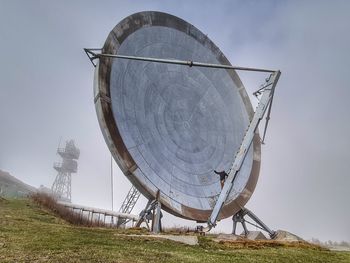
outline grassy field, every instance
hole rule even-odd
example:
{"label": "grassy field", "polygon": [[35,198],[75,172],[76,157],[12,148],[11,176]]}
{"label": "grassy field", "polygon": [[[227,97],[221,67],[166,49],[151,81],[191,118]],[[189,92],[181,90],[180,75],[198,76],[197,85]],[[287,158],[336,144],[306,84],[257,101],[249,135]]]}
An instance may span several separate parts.
{"label": "grassy field", "polygon": [[[198,246],[190,246],[174,242],[149,238],[130,237],[117,234],[129,232],[120,230],[97,228],[79,227],[71,225],[53,215],[52,213],[41,208],[29,200],[0,200],[0,262],[147,262],[151,263],[164,262],[264,262],[350,262],[350,253],[342,252],[333,252],[316,247],[305,245],[291,245],[256,243],[218,243],[211,241],[211,237],[200,237]],[[138,231],[128,230],[134,234]]]}

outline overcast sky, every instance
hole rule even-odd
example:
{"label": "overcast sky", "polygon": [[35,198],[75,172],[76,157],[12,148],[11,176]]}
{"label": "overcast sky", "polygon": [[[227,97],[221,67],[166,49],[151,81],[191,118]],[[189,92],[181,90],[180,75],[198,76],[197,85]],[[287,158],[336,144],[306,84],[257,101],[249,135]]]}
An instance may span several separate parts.
{"label": "overcast sky", "polygon": [[[350,119],[349,115],[350,81],[350,1],[163,1],[28,1],[0,0],[0,168],[33,186],[45,185],[50,187],[56,175],[52,163],[59,160],[56,151],[60,137],[64,140],[73,138],[81,151],[78,174],[73,175],[72,198],[75,203],[103,208],[111,208],[109,164],[110,156],[98,124],[93,101],[93,68],[83,51],[83,47],[101,47],[112,28],[125,17],[138,11],[157,10],[173,14],[193,24],[214,41],[234,65],[280,69],[282,73],[275,95],[273,111],[267,137],[267,143],[262,150],[262,166],[257,189],[246,206],[252,210],[271,228],[288,230],[306,239],[314,237],[324,240],[350,240],[349,170],[350,166]],[[117,210],[131,185],[115,163],[115,203]],[[250,95],[264,79],[264,74],[244,73],[241,77]],[[164,225],[196,225],[190,222],[165,215]],[[220,222],[215,231],[231,232],[231,218]],[[137,204],[136,213],[146,204],[144,199]]]}

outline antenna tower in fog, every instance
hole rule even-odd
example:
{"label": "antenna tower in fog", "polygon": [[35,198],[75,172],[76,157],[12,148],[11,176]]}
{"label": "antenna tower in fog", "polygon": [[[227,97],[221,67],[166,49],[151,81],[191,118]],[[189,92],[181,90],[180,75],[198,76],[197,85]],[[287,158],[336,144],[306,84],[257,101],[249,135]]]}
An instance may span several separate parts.
{"label": "antenna tower in fog", "polygon": [[77,161],[80,154],[80,150],[74,145],[74,140],[70,140],[66,142],[65,148],[58,147],[57,152],[62,158],[62,163],[54,163],[54,168],[58,173],[53,184],[51,188],[54,195],[60,199],[71,202],[71,173],[77,173],[77,165],[78,167]]}

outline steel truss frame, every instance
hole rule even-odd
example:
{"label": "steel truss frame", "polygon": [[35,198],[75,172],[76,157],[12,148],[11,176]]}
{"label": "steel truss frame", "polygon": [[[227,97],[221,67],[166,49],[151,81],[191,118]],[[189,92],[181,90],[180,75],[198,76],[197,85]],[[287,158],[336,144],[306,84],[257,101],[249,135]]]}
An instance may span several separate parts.
{"label": "steel truss frame", "polygon": [[[232,219],[233,221],[233,225],[232,234],[236,236],[236,231],[237,223],[241,223],[244,231],[244,235],[247,236],[249,233],[248,228],[247,230],[246,223],[247,223],[256,227],[268,233],[271,239],[272,239],[277,236],[277,232],[272,230],[265,224],[252,212],[248,209],[246,208],[242,208],[241,210],[234,215],[233,215]],[[252,219],[255,223],[255,224],[250,222],[245,219],[245,215]]]}
{"label": "steel truss frame", "polygon": [[[140,192],[133,186],[132,186],[124,200],[122,205],[119,210],[120,213],[125,213],[130,214],[138,200],[140,196]],[[124,218],[120,218],[117,223],[117,226],[120,227],[125,226],[125,224],[131,219]]]}
{"label": "steel truss frame", "polygon": [[53,184],[52,185],[51,189],[54,194],[58,197],[61,198],[65,198],[71,201],[71,173],[67,172],[59,172],[56,177]]}

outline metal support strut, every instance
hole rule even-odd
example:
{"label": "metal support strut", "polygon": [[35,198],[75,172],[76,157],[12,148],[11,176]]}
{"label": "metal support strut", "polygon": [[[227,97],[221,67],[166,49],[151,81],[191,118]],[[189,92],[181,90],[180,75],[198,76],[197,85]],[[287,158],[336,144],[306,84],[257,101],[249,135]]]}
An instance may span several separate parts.
{"label": "metal support strut", "polygon": [[[236,231],[237,223],[241,223],[244,230],[245,237],[246,236],[247,236],[249,232],[246,226],[246,223],[250,224],[262,230],[266,231],[269,235],[272,240],[277,234],[278,233],[272,230],[259,219],[254,213],[249,210],[245,208],[243,208],[235,214],[232,218],[233,222],[233,227],[232,234],[235,235]],[[247,216],[251,218],[256,224],[252,223],[248,221],[243,217]]]}
{"label": "metal support strut", "polygon": [[281,73],[280,71],[275,71],[277,72],[272,73],[263,86],[259,91],[262,95],[262,96],[259,102],[252,120],[245,134],[240,147],[234,159],[234,161],[224,185],[222,190],[215,205],[211,215],[208,219],[208,225],[203,231],[208,231],[212,228],[216,226],[216,222],[219,216],[221,210],[227,198],[233,187],[234,181],[241,168],[254,137],[255,132],[259,124],[271,102],[274,94],[275,87]]}
{"label": "metal support strut", "polygon": [[149,221],[152,220],[151,231],[155,233],[160,233],[162,229],[161,222],[162,215],[161,208],[160,197],[160,193],[158,189],[155,200],[149,200],[144,210],[142,210],[139,216],[141,216],[140,217],[135,226],[139,228],[144,221],[148,229],[150,229],[149,225]]}
{"label": "metal support strut", "polygon": [[255,68],[226,65],[209,63],[205,63],[192,61],[181,60],[169,59],[154,58],[150,57],[144,57],[112,54],[98,53],[96,51],[102,52],[102,49],[94,48],[84,48],[85,53],[89,58],[92,64],[96,67],[94,60],[104,58],[113,58],[133,60],[142,61],[162,63],[170,64],[183,65],[191,67],[202,67],[213,68],[230,69],[248,71],[264,72],[271,73],[275,72],[275,70],[267,69]]}

